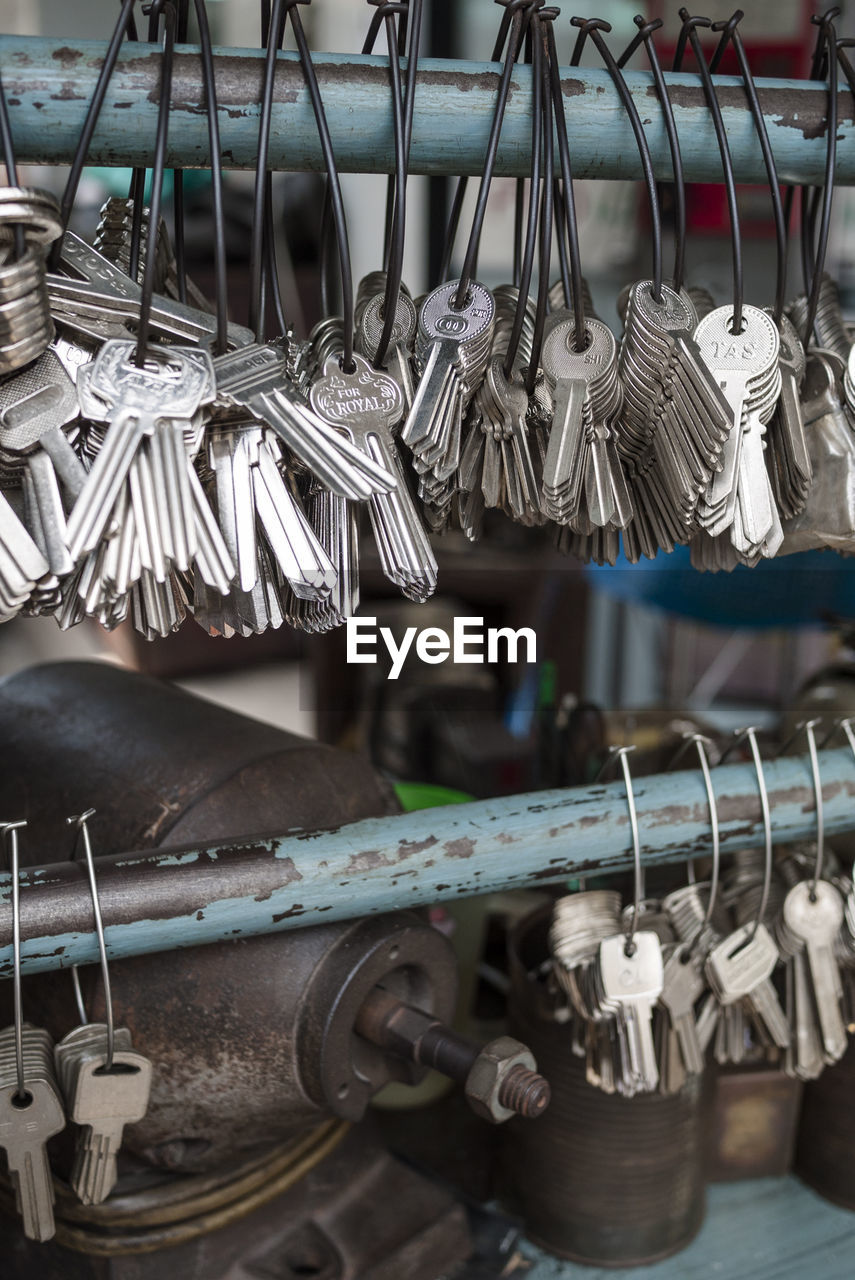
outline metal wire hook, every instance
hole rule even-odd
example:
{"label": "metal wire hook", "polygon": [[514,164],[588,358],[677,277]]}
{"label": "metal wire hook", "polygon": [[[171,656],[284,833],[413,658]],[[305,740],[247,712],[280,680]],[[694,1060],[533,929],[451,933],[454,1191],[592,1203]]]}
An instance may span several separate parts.
{"label": "metal wire hook", "polygon": [[[811,765],[812,780],[814,789],[817,827],[817,851],[811,885],[811,901],[815,900],[816,883],[821,877],[824,859],[824,808],[821,775],[815,731],[816,727],[822,724],[822,719],[817,717],[798,724],[790,736],[779,750],[778,755],[783,755],[798,738],[803,731],[806,735]],[[823,741],[823,747],[835,731],[835,725]],[[852,744],[851,729],[846,729],[846,735]]]}
{"label": "metal wire hook", "polygon": [[642,901],[644,897],[644,879],[641,858],[639,828],[632,779],[627,757],[635,749],[634,745],[612,747],[594,782],[599,782],[608,768],[615,759],[620,759],[626,795],[632,841],[634,864],[634,896],[633,911],[629,929],[626,936],[625,953],[631,957],[635,949],[633,940],[635,935]]}
{"label": "metal wire hook", "polygon": [[783,314],[786,297],[787,251],[788,243],[787,230],[776,165],[756,87],[743,41],[738,26],[744,16],[743,10],[737,9],[729,20],[712,24],[711,30],[722,33],[720,42],[710,62],[710,73],[714,74],[726,50],[728,43],[732,43],[739,65],[744,84],[746,95],[757,132],[767,174],[776,232],[777,268],[774,313],[775,324],[779,325]]}
{"label": "metal wire hook", "polygon": [[708,107],[712,118],[720,153],[731,227],[733,274],[733,315],[731,323],[731,333],[736,334],[743,332],[743,307],[744,287],[741,234],[735,184],[731,156],[720,108],[710,72],[706,62],[697,32],[698,27],[711,28],[713,23],[707,18],[690,16],[687,9],[683,7],[679,11],[679,16],[683,24],[677,44],[673,65],[675,71],[681,68],[687,42],[691,44]]}
{"label": "metal wire hook", "polygon": [[642,15],[636,15],[633,20],[638,28],[638,32],[622,55],[617,60],[618,67],[622,69],[642,42],[644,43],[663,114],[663,119],[668,140],[674,179],[674,229],[675,247],[672,283],[678,293],[682,287],[685,269],[686,219],[686,206],[685,183],[679,137],[669,93],[653,38],[653,33],[663,26],[662,18],[647,22]]}
{"label": "metal wire hook", "polygon": [[719,765],[739,746],[747,740],[749,744],[756,773],[764,830],[764,881],[758,911],[750,936],[746,941],[746,945],[754,939],[765,914],[768,903],[772,873],[772,836],[771,813],[762,759],[757,739],[758,726],[751,726],[735,732],[734,738],[721,757]]}
{"label": "metal wire hook", "polygon": [[[111,988],[104,930],[91,843],[87,823],[97,810],[90,808],[80,815],[68,817],[66,821],[68,825],[76,825],[78,834],[82,835],[99,950],[106,1015],[107,1041],[105,1072],[112,1071],[114,1050],[114,1023]],[[84,1005],[77,966],[72,966],[72,976],[79,1013],[84,1024],[88,1021]],[[72,850],[72,861],[76,851]]]}
{"label": "metal wire hook", "polygon": [[663,302],[662,287],[662,236],[661,219],[656,182],[650,150],[645,131],[636,106],[622,73],[602,34],[611,31],[611,25],[599,18],[584,19],[572,16],[571,25],[580,28],[571,60],[571,66],[577,66],[585,43],[589,36],[595,45],[611,77],[631,124],[640,158],[650,207],[653,266],[653,298],[658,303]]}
{"label": "metal wire hook", "polygon": [[[695,745],[705,785],[710,816],[712,855],[712,864],[708,902],[703,923],[703,929],[710,924],[717,899],[720,873],[720,830],[716,799],[707,750],[714,745],[711,739],[699,732],[687,732],[683,737],[683,743],[666,767],[666,772],[673,769],[691,745]],[[693,860],[689,858],[689,867],[693,867]]]}
{"label": "metal wire hook", "polygon": [[[539,241],[540,246],[538,291],[532,335],[531,356],[525,380],[525,388],[530,397],[534,392],[539,367],[549,299],[550,271],[555,205],[554,156],[553,124],[554,116],[552,93],[551,50],[554,46],[554,21],[561,13],[557,5],[538,10],[538,28],[542,36],[541,71],[543,81],[542,92],[542,108],[543,184],[540,204]],[[524,303],[521,295],[518,306]]]}
{"label": "metal wire hook", "polygon": [[10,868],[12,918],[14,1030],[17,1086],[15,1099],[23,1103],[29,1098],[26,1088],[23,1048],[23,1025],[21,971],[21,944],[18,830],[28,825],[26,820],[1,824],[4,840],[9,836],[7,860]]}

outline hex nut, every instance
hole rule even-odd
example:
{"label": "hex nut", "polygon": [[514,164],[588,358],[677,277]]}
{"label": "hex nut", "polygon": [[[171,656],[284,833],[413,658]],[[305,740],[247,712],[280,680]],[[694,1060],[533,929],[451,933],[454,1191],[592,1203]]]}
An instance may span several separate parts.
{"label": "hex nut", "polygon": [[493,1124],[503,1123],[516,1114],[499,1102],[499,1094],[504,1080],[512,1068],[521,1065],[531,1070],[536,1070],[536,1061],[530,1050],[522,1043],[508,1036],[502,1036],[490,1042],[483,1047],[469,1072],[465,1086],[465,1095],[470,1106],[477,1115]]}

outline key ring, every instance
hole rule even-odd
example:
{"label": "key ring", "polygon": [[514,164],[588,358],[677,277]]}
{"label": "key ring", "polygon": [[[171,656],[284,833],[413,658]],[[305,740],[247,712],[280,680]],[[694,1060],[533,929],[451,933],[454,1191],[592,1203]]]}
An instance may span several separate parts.
{"label": "key ring", "polygon": [[[816,727],[822,724],[822,718],[814,718],[798,724],[793,732],[776,754],[784,755],[803,731],[807,738],[815,800],[817,835],[817,851],[811,884],[810,897],[812,902],[816,900],[816,885],[821,876],[824,860],[824,808],[821,775],[815,731]],[[835,732],[834,725],[830,734],[824,739],[823,746]],[[852,742],[851,727],[846,730],[847,738]]]}
{"label": "key ring", "polygon": [[503,120],[509,94],[512,74],[520,48],[524,25],[529,20],[534,9],[542,5],[543,0],[510,0],[507,11],[512,13],[507,49],[492,120],[472,225],[456,294],[449,305],[456,309],[461,309],[465,306],[475,271],[477,255],[495,163]]}
{"label": "key ring", "polygon": [[[688,732],[683,735],[683,742],[666,767],[665,772],[670,771],[683,756],[691,745],[695,745],[706,791],[710,817],[712,853],[712,864],[708,902],[702,926],[698,938],[711,923],[717,899],[720,874],[720,830],[716,799],[708,756],[707,748],[713,746],[711,739],[699,732]],[[693,873],[693,859],[689,858],[689,871]]]}
{"label": "key ring", "polygon": [[[2,144],[3,160],[6,171],[6,179],[9,187],[18,187],[17,167],[4,87],[0,78],[0,144]],[[26,246],[23,227],[16,224],[13,229],[15,261],[21,260],[25,252]]]}
{"label": "key ring", "polygon": [[12,918],[14,1030],[17,1084],[16,1099],[24,1105],[29,1097],[26,1089],[23,1047],[23,1030],[21,964],[20,900],[18,830],[29,825],[25,819],[20,821],[2,824],[4,840],[8,835],[8,849],[7,860],[10,868]]}
{"label": "key ring", "polygon": [[[541,210],[540,205],[541,174],[544,156],[543,36],[537,10],[533,10],[530,15],[527,37],[531,40],[532,96],[532,131],[528,210],[525,244],[517,281],[518,297],[503,366],[505,377],[511,378],[527,311],[528,298],[538,240]],[[545,174],[549,169],[543,168]]]}
{"label": "key ring", "polygon": [[632,779],[627,757],[635,749],[635,745],[612,747],[608,756],[597,776],[595,783],[600,781],[608,768],[616,758],[620,759],[626,795],[632,841],[634,865],[634,893],[633,912],[625,944],[625,955],[630,958],[635,952],[634,938],[640,913],[641,903],[644,897],[644,877],[641,859],[639,828]]}
{"label": "key ring", "polygon": [[314,67],[297,6],[311,1],[309,0],[274,0],[273,11],[274,15],[284,10],[284,16],[290,19],[301,67],[310,98],[324,159],[331,201],[338,248],[343,316],[343,346],[341,368],[345,373],[352,373],[356,367],[353,358],[354,326],[352,274],[347,226],[339,175],[322,99]]}
{"label": "key ring", "polygon": [[617,66],[622,69],[641,44],[644,43],[661,107],[672,162],[674,198],[674,234],[675,244],[672,286],[677,293],[681,291],[685,270],[686,212],[685,183],[679,137],[669,93],[653,38],[653,33],[664,25],[661,18],[646,23],[643,15],[636,15],[633,20],[638,29],[630,44],[617,60]]}
{"label": "key ring", "polygon": [[756,773],[764,830],[764,880],[757,915],[750,935],[746,940],[745,945],[750,944],[756,935],[766,911],[771,886],[772,868],[772,834],[771,813],[762,759],[756,735],[760,726],[751,726],[735,732],[734,738],[721,757],[719,763],[719,768],[726,758],[746,740],[749,744]]}
{"label": "key ring", "polygon": [[[147,240],[147,248],[142,281],[137,341],[134,362],[139,369],[144,366],[147,351],[156,262],[155,244],[161,209],[162,189],[168,134],[173,66],[177,24],[177,13],[173,0],[154,0],[149,10],[150,26],[156,27],[160,17],[165,21],[160,73],[158,115],[152,177],[152,183]],[[134,218],[142,213],[142,194],[134,206]],[[131,277],[135,278],[135,267],[132,250]]]}
{"label": "key ring", "polygon": [[[550,272],[555,200],[553,123],[555,115],[552,96],[552,53],[555,47],[553,22],[561,14],[557,5],[539,10],[533,17],[542,42],[541,50],[542,80],[541,134],[543,153],[542,170],[543,176],[538,235],[539,239],[538,288],[532,333],[531,356],[525,379],[525,390],[530,398],[535,390],[540,362],[549,298]],[[522,291],[518,303],[521,323],[524,298]]]}
{"label": "key ring", "polygon": [[[383,326],[374,359],[375,365],[382,366],[393,334],[402,279],[406,210],[406,192],[410,145],[412,132],[416,76],[423,0],[415,0],[413,17],[409,31],[409,50],[406,85],[402,95],[400,63],[401,47],[409,14],[409,0],[402,3],[392,3],[388,0],[368,0],[377,7],[362,52],[371,53],[381,21],[385,24],[392,96],[393,131],[395,151],[395,174],[390,176],[387,187],[384,259],[386,270],[386,285],[382,312]],[[401,17],[401,24],[396,37],[394,17],[398,13]]]}
{"label": "key ring", "polygon": [[683,24],[677,43],[672,69],[678,72],[681,68],[687,42],[691,44],[708,107],[711,115],[720,153],[731,228],[733,275],[733,313],[729,331],[736,336],[744,331],[743,312],[744,282],[740,223],[731,156],[720,108],[710,72],[697,33],[697,27],[712,28],[710,19],[690,16],[687,9],[683,6],[678,13]]}
{"label": "key ring", "polygon": [[[77,836],[82,835],[99,951],[106,1016],[107,1041],[104,1071],[109,1074],[113,1065],[114,1043],[114,1023],[111,987],[105,937],[93,855],[87,822],[97,811],[91,808],[80,815],[66,818],[67,825],[75,824],[77,829],[75,835],[75,847],[72,851],[72,861],[75,861]],[[80,983],[78,966],[74,965],[71,970],[76,1000],[81,1022],[84,1026],[88,1021]]]}
{"label": "key ring", "polygon": [[[504,6],[498,34],[489,61],[496,63],[502,61],[502,54],[513,20],[522,11],[523,17],[520,29],[521,34],[517,40],[515,57],[518,56],[522,36],[527,28],[531,10],[538,0],[495,0],[495,3]],[[458,229],[464,201],[468,185],[468,177],[464,175],[458,179],[446,228],[445,247],[440,267],[440,284],[449,278],[451,266],[451,256]]]}
{"label": "key ring", "polygon": [[561,177],[561,197],[555,201],[557,239],[566,307],[573,310],[577,350],[583,350],[585,345],[584,289],[582,276],[580,247],[566,116],[553,23],[549,22],[545,26],[550,77],[552,113],[555,121]]}
{"label": "key ring", "polygon": [[650,206],[653,271],[653,299],[659,304],[663,303],[662,286],[662,233],[660,209],[651,155],[644,128],[634,101],[621,71],[602,34],[612,29],[610,24],[599,18],[584,19],[572,16],[570,25],[579,28],[579,32],[570,65],[578,66],[587,37],[591,38],[601,56],[629,118],[639,153]]}
{"label": "key ring", "polygon": [[744,12],[738,8],[730,19],[712,24],[711,31],[723,33],[709,65],[710,74],[714,76],[729,43],[733,44],[766,168],[776,232],[777,268],[774,310],[773,316],[776,326],[780,325],[786,298],[787,253],[788,239],[777,169],[756,87],[742,37],[738,27],[744,16]]}

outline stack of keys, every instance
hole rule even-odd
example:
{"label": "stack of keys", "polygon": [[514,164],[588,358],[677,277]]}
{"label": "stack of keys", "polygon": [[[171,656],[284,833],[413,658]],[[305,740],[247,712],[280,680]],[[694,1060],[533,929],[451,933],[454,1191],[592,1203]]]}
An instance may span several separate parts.
{"label": "stack of keys", "polygon": [[[101,206],[93,246],[101,254],[119,267],[126,275],[130,275],[131,242],[134,204],[132,199],[112,196]],[[163,293],[172,257],[165,220],[160,218],[158,226],[155,247],[155,265],[154,292]],[[148,241],[149,210],[145,208],[142,213],[137,275],[137,283],[141,284],[143,279]]]}
{"label": "stack of keys", "polygon": [[[45,190],[3,186],[0,190],[0,374],[15,371],[38,357],[47,347],[53,336],[53,325],[46,282],[45,248],[61,234],[62,226],[57,200]],[[18,257],[13,239],[16,229],[20,230],[25,247]]]}
{"label": "stack of keys", "polygon": [[[251,597],[269,559],[261,560],[259,533],[264,535],[268,553],[296,596],[310,600],[326,598],[335,583],[335,569],[306,517],[297,494],[293,492],[280,471],[282,451],[274,433],[253,420],[215,426],[209,440],[209,461],[215,477],[219,521],[230,556],[237,567],[237,590]],[[244,600],[237,601],[239,614]],[[255,617],[251,609],[247,617]]]}
{"label": "stack of keys", "polygon": [[79,404],[75,386],[56,353],[50,348],[34,362],[0,385],[0,467],[4,479],[23,484],[29,528],[36,543],[46,558],[53,574],[64,577],[74,567],[66,543],[66,514],[59,482],[64,486],[70,503],[78,497],[86,481],[86,473],[73,447],[79,429]]}
{"label": "stack of keys", "polygon": [[450,517],[461,453],[463,416],[482,378],[490,355],[496,307],[491,292],[473,280],[462,308],[453,305],[460,281],[450,281],[431,292],[421,305],[414,353],[422,375],[400,437],[413,454],[414,467],[419,476],[419,496],[426,505],[426,515],[432,529],[445,529]]}
{"label": "stack of keys", "polygon": [[437,565],[418,512],[411,497],[391,430],[403,415],[403,397],[397,381],[388,374],[375,371],[364,357],[354,354],[352,370],[344,370],[340,355],[331,354],[326,359],[321,377],[313,382],[310,398],[311,407],[321,420],[340,430],[375,463],[395,476],[396,484],[392,492],[371,495],[368,506],[372,529],[384,575],[409,598],[421,604],[433,594],[437,579]]}
{"label": "stack of keys", "polygon": [[129,498],[141,566],[163,584],[173,569],[187,570],[196,562],[205,580],[225,592],[235,571],[219,536],[211,546],[214,525],[190,455],[201,440],[199,410],[214,397],[214,377],[210,358],[199,350],[177,347],[151,349],[142,368],[134,363],[135,343],[114,339],[104,345],[92,363],[79,369],[77,388],[86,416],[108,423],[106,436],[68,523],[68,547],[75,560],[95,551],[116,514],[119,530],[127,521],[125,492]]}
{"label": "stack of keys", "polygon": [[287,609],[286,618],[290,625],[310,633],[324,633],[343,624],[347,618],[354,615],[359,605],[359,575],[357,507],[343,498],[317,485],[313,485],[304,501],[307,516],[320,541],[336,570],[335,582],[328,596],[322,600],[307,600],[294,597]]}
{"label": "stack of keys", "polygon": [[766,439],[766,457],[777,508],[782,517],[793,518],[805,508],[813,473],[807,442],[800,393],[806,370],[806,356],[800,337],[789,319],[784,314],[779,325],[780,343],[779,363],[781,376],[781,391],[777,406],[768,424]]}
{"label": "stack of keys", "polygon": [[47,1141],[65,1127],[65,1117],[54,1068],[52,1039],[46,1031],[24,1023],[22,1029],[24,1079],[25,1093],[20,1094],[17,1070],[14,1026],[7,1027],[0,1034],[0,1145],[5,1151],[25,1236],[43,1243],[55,1235],[53,1208],[55,1195],[46,1147]]}
{"label": "stack of keys", "polygon": [[66,1102],[69,1119],[80,1126],[69,1183],[83,1204],[100,1204],[108,1197],[117,1180],[117,1158],[125,1125],[141,1121],[147,1112],[152,1076],[152,1064],[145,1056],[133,1050],[130,1033],[126,1028],[115,1029],[112,1065],[107,1069],[107,1027],[103,1024],[84,1024],[67,1035],[55,1048],[56,1071]]}
{"label": "stack of keys", "polygon": [[624,527],[631,518],[632,508],[625,477],[617,451],[614,426],[622,405],[622,392],[618,374],[616,342],[610,330],[600,320],[586,320],[586,341],[577,349],[575,321],[564,313],[558,315],[544,341],[541,360],[543,371],[554,398],[554,414],[543,470],[542,511],[560,525],[570,525],[583,535],[590,535],[592,526],[616,530]]}
{"label": "stack of keys", "polygon": [[527,419],[529,402],[520,370],[516,369],[508,376],[501,356],[494,356],[488,364],[484,379],[475,396],[470,411],[472,427],[463,450],[460,467],[460,488],[467,492],[479,489],[484,508],[500,508],[514,520],[528,525],[540,522],[540,460],[533,456]]}
{"label": "stack of keys", "polygon": [[694,334],[705,364],[720,385],[730,406],[732,424],[722,456],[722,469],[715,475],[699,502],[697,516],[701,528],[714,538],[729,531],[731,544],[740,558],[750,563],[762,556],[774,556],[784,538],[763,454],[764,427],[773,413],[781,391],[780,338],[773,320],[759,308],[745,305],[741,332],[733,334],[733,307],[718,307],[700,322]]}
{"label": "stack of keys", "polygon": [[[648,537],[669,550],[675,540],[673,532],[683,530],[679,541],[687,542],[700,496],[718,467],[731,420],[729,406],[701,360],[692,335],[698,319],[689,297],[662,285],[662,301],[655,300],[652,281],[640,281],[629,290],[619,365],[625,395],[618,444],[622,458],[630,462],[647,533],[641,535],[642,550],[648,555]],[[650,452],[655,471],[647,464]]]}
{"label": "stack of keys", "polygon": [[654,1008],[662,993],[664,977],[662,950],[659,938],[654,931],[636,931],[629,937],[622,933],[603,939],[600,944],[596,968],[596,976],[600,1005],[614,1014],[626,1046],[627,1060],[621,1091],[626,1096],[656,1090],[659,1082],[658,1064],[654,1045],[652,1020]]}

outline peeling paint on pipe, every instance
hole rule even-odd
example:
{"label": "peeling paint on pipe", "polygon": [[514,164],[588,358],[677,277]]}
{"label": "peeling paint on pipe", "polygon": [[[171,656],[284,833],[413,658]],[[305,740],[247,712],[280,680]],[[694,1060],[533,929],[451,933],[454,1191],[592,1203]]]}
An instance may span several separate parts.
{"label": "peeling paint on pipe", "polygon": [[[119,957],[199,945],[527,886],[556,883],[585,872],[623,871],[633,863],[626,802],[621,783],[534,793],[357,822],[334,831],[291,833],[261,841],[197,849],[114,855],[97,859],[101,906],[110,956]],[[24,972],[45,971],[99,960],[84,865],[67,861],[21,874],[22,951]],[[638,779],[635,789],[644,862],[651,865],[709,853],[709,816],[702,774],[688,770]],[[815,834],[814,796],[808,757],[787,757],[765,765],[776,844],[809,839]],[[723,765],[713,773],[724,852],[763,843],[761,812],[753,765]],[[825,830],[830,835],[855,828],[855,761],[849,749],[821,752]],[[10,876],[0,876],[0,977],[12,972]]]}
{"label": "peeling paint on pipe", "polygon": [[[7,36],[0,38],[0,64],[19,162],[70,163],[105,50],[105,42]],[[410,172],[424,174],[478,174],[482,166],[498,80],[497,64],[425,59],[419,65]],[[314,59],[338,163],[343,171],[390,173],[394,163],[388,67],[385,57],[317,54]],[[576,177],[637,178],[642,173],[632,131],[606,70],[564,67],[561,75]],[[108,91],[90,153],[90,163],[111,166],[148,164],[157,116],[159,45],[124,44]],[[782,182],[822,183],[825,159],[826,90],[816,83],[758,78],[756,83]],[[224,167],[255,168],[263,55],[259,50],[218,49],[215,68]],[[320,170],[323,166],[313,115],[296,54],[279,54],[272,119],[269,163],[274,170]],[[208,138],[198,52],[193,46],[177,46],[167,166],[209,167]],[[721,182],[719,153],[700,82],[693,74],[667,74],[680,136],[686,181]],[[740,79],[715,77],[737,181],[766,184],[765,167]],[[528,175],[530,164],[531,68],[516,66],[496,164],[496,174]],[[626,78],[646,130],[658,179],[671,179],[670,153],[651,74],[627,71]],[[854,106],[848,89],[840,92],[837,182],[855,183]]]}

